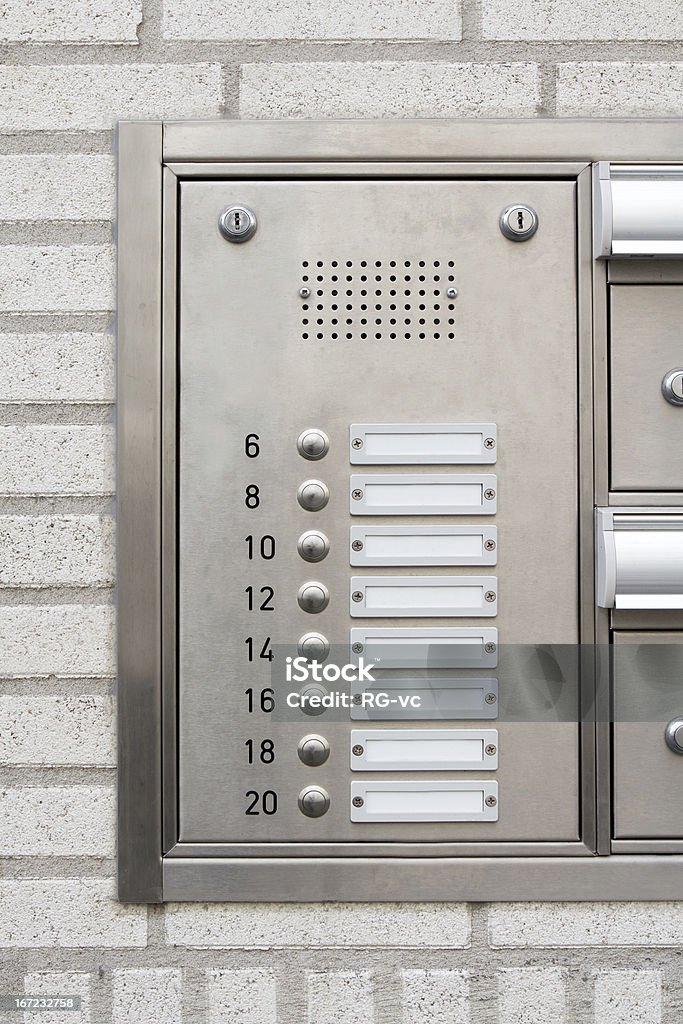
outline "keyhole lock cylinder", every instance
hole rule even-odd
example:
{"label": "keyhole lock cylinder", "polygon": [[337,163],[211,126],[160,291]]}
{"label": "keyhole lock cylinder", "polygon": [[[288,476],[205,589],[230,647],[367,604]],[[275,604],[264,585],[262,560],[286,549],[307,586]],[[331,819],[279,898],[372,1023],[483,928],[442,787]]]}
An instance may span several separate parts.
{"label": "keyhole lock cylinder", "polygon": [[230,242],[239,243],[247,241],[255,234],[257,227],[257,221],[255,213],[248,207],[241,205],[234,205],[225,209],[219,217],[219,229],[222,235]]}
{"label": "keyhole lock cylinder", "polygon": [[514,241],[524,241],[530,238],[536,233],[538,226],[538,217],[536,211],[524,204],[515,204],[504,209],[499,220],[500,228],[505,237]]}

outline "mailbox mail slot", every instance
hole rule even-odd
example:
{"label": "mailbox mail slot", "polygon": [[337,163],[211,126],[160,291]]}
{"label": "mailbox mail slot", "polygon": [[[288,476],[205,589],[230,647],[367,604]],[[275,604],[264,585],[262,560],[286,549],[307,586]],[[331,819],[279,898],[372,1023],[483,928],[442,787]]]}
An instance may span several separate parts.
{"label": "mailbox mail slot", "polygon": [[602,608],[639,609],[683,609],[683,513],[677,509],[639,509],[610,508],[597,511],[597,603]]}

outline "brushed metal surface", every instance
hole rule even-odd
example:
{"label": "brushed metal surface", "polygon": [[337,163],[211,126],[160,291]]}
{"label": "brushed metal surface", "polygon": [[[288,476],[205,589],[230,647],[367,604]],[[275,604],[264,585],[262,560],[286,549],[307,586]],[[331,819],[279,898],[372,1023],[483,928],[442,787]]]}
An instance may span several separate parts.
{"label": "brushed metal surface", "polygon": [[[307,182],[189,182],[181,185],[180,368],[180,815],[183,841],[288,840],[576,840],[579,831],[578,728],[575,721],[501,723],[501,813],[499,822],[476,825],[352,825],[348,820],[348,767],[342,767],[351,721],[347,718],[314,725],[330,741],[331,757],[314,780],[330,792],[331,808],[321,820],[306,820],[296,809],[296,796],[312,775],[298,760],[295,746],[311,724],[246,718],[243,690],[270,683],[269,664],[244,662],[244,637],[271,635],[273,646],[294,644],[313,621],[296,606],[296,589],[308,576],[295,551],[302,530],[321,527],[330,539],[330,555],[315,568],[331,593],[330,606],[313,620],[332,644],[348,644],[348,431],[350,422],[497,422],[501,448],[496,470],[501,498],[495,523],[506,532],[498,563],[501,642],[513,644],[574,643],[578,640],[577,449],[576,185],[572,181]],[[302,262],[324,262],[326,324],[330,321],[331,260],[353,263],[352,301],[357,306],[361,262],[421,261],[453,260],[459,292],[454,339],[433,337],[370,338],[302,338]],[[330,487],[330,504],[317,514],[296,506],[296,488],[311,470],[295,449],[298,435],[313,423],[330,436],[330,453],[316,465],[316,475]],[[501,209],[521,195],[542,214],[542,228],[522,247],[504,240],[496,222]],[[216,216],[232,202],[249,204],[260,220],[257,235],[243,246],[230,246],[217,233]],[[275,768],[244,762],[244,740],[274,737],[279,750]],[[277,788],[282,812],[252,817],[244,815],[244,793]],[[245,535],[276,535],[277,559],[253,564],[245,560]],[[275,589],[275,612],[248,613],[245,587]],[[529,579],[543,580],[549,554],[562,592],[551,602],[544,586],[528,587]],[[253,461],[244,457],[244,436],[253,430],[261,437],[262,455]],[[244,507],[246,485],[259,485],[263,502],[255,514]],[[529,699],[525,678],[513,684]]]}
{"label": "brushed metal surface", "polygon": [[119,182],[118,212],[117,436],[118,452],[117,483],[117,575],[118,721],[118,897],[128,902],[153,902],[161,899],[161,819],[161,559],[160,484],[161,334],[162,168],[161,159],[162,125],[154,123],[143,125],[120,124],[118,132]]}
{"label": "brushed metal surface", "polygon": [[274,900],[313,902],[352,899],[370,901],[548,901],[670,900],[683,886],[683,856],[626,855],[615,857],[511,857],[487,859],[473,856],[454,861],[451,857],[423,859],[417,858],[307,858],[300,861],[282,858],[166,859],[164,866],[164,893],[169,900],[203,901],[209,891],[214,899],[259,902]]}
{"label": "brushed metal surface", "polygon": [[[481,173],[486,173],[485,161],[559,161],[586,162],[606,160],[669,162],[683,159],[683,127],[680,119],[535,119],[498,119],[456,120],[448,119],[243,121],[171,122],[164,123],[164,159],[168,161],[343,160],[469,160],[482,162]],[[520,199],[511,197],[507,205]]]}
{"label": "brushed metal surface", "polygon": [[[548,857],[585,857],[595,852],[583,842],[555,843],[551,841],[542,844],[517,842],[452,842],[418,842],[411,843],[391,842],[382,843],[372,842],[356,843],[306,842],[279,843],[275,842],[233,843],[218,844],[210,843],[179,843],[168,852],[167,858],[298,858],[305,859],[310,857],[363,859],[372,857],[411,858],[436,858],[451,857],[454,871],[459,857],[535,858],[541,855]],[[305,890],[305,870],[298,880]],[[669,852],[683,852],[683,844],[678,843],[679,849]],[[352,892],[348,898],[355,898]]]}
{"label": "brushed metal surface", "polygon": [[675,285],[616,285],[611,287],[611,485],[614,490],[652,491],[674,491],[683,489],[683,410],[668,403],[662,395],[661,382],[668,371],[682,363],[681,324],[683,316],[683,288]]}

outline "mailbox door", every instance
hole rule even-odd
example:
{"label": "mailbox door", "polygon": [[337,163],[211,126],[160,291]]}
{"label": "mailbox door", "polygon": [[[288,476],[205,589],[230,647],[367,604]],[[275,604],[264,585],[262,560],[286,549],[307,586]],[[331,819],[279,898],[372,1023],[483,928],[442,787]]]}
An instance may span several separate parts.
{"label": "mailbox door", "polygon": [[662,383],[671,370],[681,369],[682,377],[673,384],[679,391],[683,380],[683,343],[681,339],[681,324],[683,320],[683,287],[675,285],[616,285],[611,288],[611,465],[612,487],[617,490],[656,491],[683,489],[683,405],[672,404],[664,398]]}
{"label": "mailbox door", "polygon": [[616,632],[614,638],[614,832],[616,839],[683,839],[683,801],[681,785],[683,780],[683,754],[675,753],[666,742],[666,731],[668,724],[683,716],[680,681],[683,668],[683,647],[681,634],[664,632]]}

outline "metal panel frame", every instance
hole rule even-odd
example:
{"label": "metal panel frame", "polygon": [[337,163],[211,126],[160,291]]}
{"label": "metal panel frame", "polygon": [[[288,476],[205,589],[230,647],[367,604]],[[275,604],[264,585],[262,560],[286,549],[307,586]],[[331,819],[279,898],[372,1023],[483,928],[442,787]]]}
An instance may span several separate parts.
{"label": "metal panel frame", "polygon": [[156,124],[121,124],[118,134],[119,183],[118,228],[117,393],[118,413],[117,545],[118,553],[117,597],[118,609],[118,716],[120,721],[118,752],[118,879],[121,900],[158,902],[162,897],[161,853],[162,801],[161,707],[162,693],[161,643],[161,439],[160,435],[161,377],[160,351],[161,331],[162,185],[162,125]]}
{"label": "metal panel frame", "polygon": [[[122,123],[118,131],[119,178],[118,403],[119,896],[125,901],[194,900],[379,900],[668,899],[683,879],[683,857],[639,856],[585,857],[610,850],[608,687],[597,671],[595,642],[607,643],[610,614],[593,606],[593,467],[598,504],[608,505],[606,264],[592,260],[591,161],[683,161],[683,121],[395,121]],[[177,844],[175,792],[175,444],[176,440],[175,265],[178,179],[239,176],[270,178],[295,175],[307,177],[532,177],[577,180],[580,463],[580,616],[586,680],[581,735],[583,841],[574,843],[452,844],[458,856],[449,856],[450,844],[337,844],[213,845]],[[674,495],[620,495],[618,504],[681,503]],[[599,680],[596,706],[591,682],[595,674]]]}

